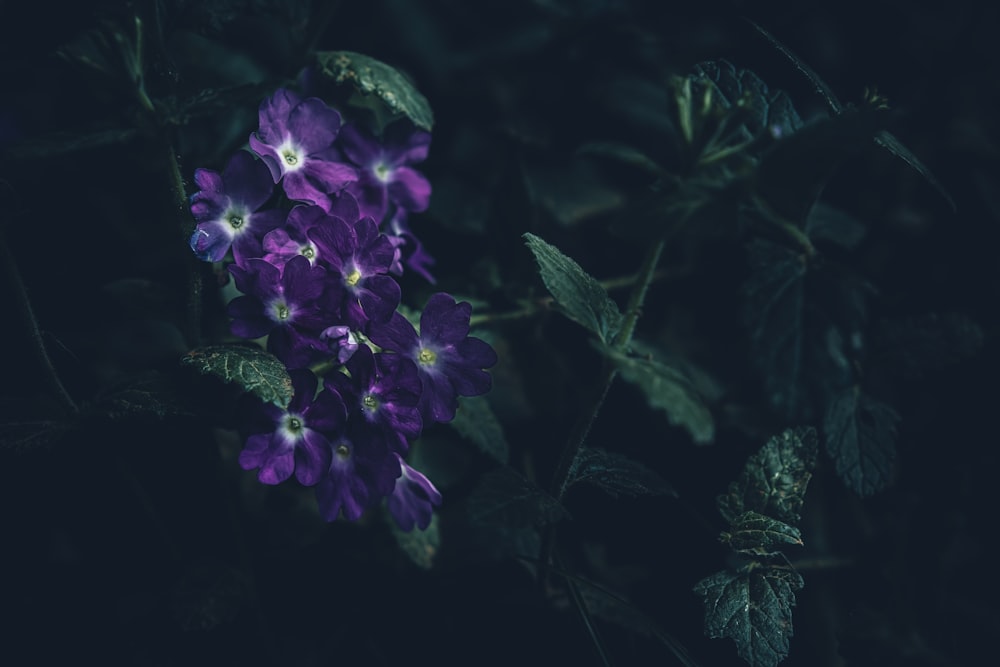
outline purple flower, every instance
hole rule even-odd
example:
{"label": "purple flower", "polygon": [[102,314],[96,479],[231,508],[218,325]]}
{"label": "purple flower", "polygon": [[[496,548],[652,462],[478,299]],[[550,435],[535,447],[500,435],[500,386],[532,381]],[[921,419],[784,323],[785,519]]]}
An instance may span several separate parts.
{"label": "purple flower", "polygon": [[386,438],[368,428],[355,416],[349,418],[347,428],[332,441],[332,454],[328,469],[316,486],[316,495],[321,515],[328,521],[335,521],[341,513],[348,520],[357,520],[366,509],[376,504],[393,490],[396,478],[400,475],[399,461]]}
{"label": "purple flower", "polygon": [[266,232],[281,224],[285,214],[279,210],[259,211],[260,207],[272,196],[274,185],[266,165],[245,151],[238,151],[229,161],[221,174],[207,169],[197,169],[193,177],[199,189],[191,198],[191,212],[198,224],[189,241],[192,249],[202,261],[222,261],[231,247],[237,263],[260,254],[260,240]]}
{"label": "purple flower", "polygon": [[259,111],[259,130],[249,137],[250,148],[260,156],[270,170],[273,182],[282,182],[285,193],[292,199],[308,202],[330,208],[330,193],[337,192],[358,178],[357,169],[339,161],[339,153],[333,146],[341,124],[341,115],[318,98],[303,99],[287,89],[280,89],[261,104]]}
{"label": "purple flower", "polygon": [[492,386],[491,376],[483,369],[491,367],[497,362],[497,356],[493,348],[479,338],[468,336],[470,328],[471,306],[468,302],[457,302],[447,293],[436,293],[430,297],[421,315],[419,336],[408,320],[397,312],[386,323],[373,323],[368,333],[372,342],[385,349],[393,351],[415,362],[422,382],[420,397],[420,412],[425,421],[447,422],[454,419],[458,396],[474,396],[486,393]]}
{"label": "purple flower", "polygon": [[440,505],[442,500],[441,494],[423,474],[408,465],[399,457],[401,473],[387,502],[389,511],[402,531],[409,532],[416,526],[421,530],[425,530],[430,523],[434,507]]}
{"label": "purple flower", "polygon": [[337,325],[326,328],[320,335],[320,340],[324,342],[328,347],[329,351],[333,354],[339,363],[345,364],[357,350],[359,346],[358,338],[352,330],[347,325]]}
{"label": "purple flower", "polygon": [[395,256],[395,249],[386,235],[380,233],[372,218],[364,218],[352,224],[331,216],[328,224],[313,226],[308,233],[309,238],[318,248],[321,260],[338,276],[344,289],[341,313],[345,323],[358,330],[363,329],[368,321],[383,321],[389,318],[399,304],[401,292],[399,286],[391,276],[387,275]]}
{"label": "purple flower", "polygon": [[335,373],[325,379],[327,384],[337,390],[343,398],[348,408],[350,420],[371,434],[372,439],[382,439],[389,443],[393,451],[403,454],[408,450],[409,441],[418,437],[422,429],[422,421],[418,405],[421,384],[416,368],[412,362],[398,355],[374,354],[368,346],[360,345],[345,365],[350,377],[342,373]]}
{"label": "purple flower", "polygon": [[370,216],[380,223],[384,218],[391,203],[409,211],[419,212],[427,209],[432,188],[424,176],[410,166],[426,159],[432,135],[415,127],[404,119],[386,126],[381,142],[366,131],[354,125],[345,125],[340,132],[338,143],[344,155],[361,170],[358,180],[346,187],[357,197],[363,215]]}
{"label": "purple flower", "polygon": [[269,403],[264,405],[263,410],[274,426],[271,432],[255,434],[249,437],[239,457],[239,464],[245,470],[259,469],[258,478],[262,483],[273,485],[285,481],[294,473],[300,483],[307,486],[315,485],[329,468],[332,450],[329,440],[343,425],[346,419],[346,409],[340,396],[334,392],[324,391],[316,396],[317,378],[308,370],[290,370],[295,395],[286,410]]}
{"label": "purple flower", "polygon": [[427,253],[419,239],[410,230],[407,220],[408,214],[404,209],[397,208],[388,222],[386,232],[397,249],[397,261],[393,267],[393,273],[402,274],[402,263],[432,284],[436,284],[436,280],[430,272],[430,267],[436,263],[434,258]]}
{"label": "purple flower", "polygon": [[321,266],[311,266],[307,257],[299,255],[287,261],[283,270],[261,259],[249,259],[244,267],[234,265],[230,267],[236,286],[245,295],[237,297],[230,302],[227,311],[232,318],[231,329],[233,334],[245,338],[258,338],[268,334],[268,349],[291,368],[300,368],[311,363],[325,346],[319,339],[319,334],[333,322],[324,299],[327,287],[326,272]]}

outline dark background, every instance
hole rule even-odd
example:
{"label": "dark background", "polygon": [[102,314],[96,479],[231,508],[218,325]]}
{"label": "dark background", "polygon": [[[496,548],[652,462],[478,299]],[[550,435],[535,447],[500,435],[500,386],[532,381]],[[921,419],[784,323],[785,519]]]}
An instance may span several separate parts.
{"label": "dark background", "polygon": [[[937,176],[958,205],[956,213],[916,171],[877,151],[842,170],[829,196],[873,224],[857,263],[879,288],[877,316],[963,315],[978,326],[980,345],[961,338],[936,349],[943,361],[888,386],[901,418],[895,483],[864,501],[844,490],[828,468],[817,473],[807,499],[803,577],[788,665],[968,665],[988,662],[1000,624],[992,551],[996,444],[998,178],[996,8],[988,3],[787,3],[705,2],[685,9],[654,1],[430,0],[321,3],[233,2],[0,3],[0,224],[11,257],[3,257],[4,352],[0,357],[0,409],[5,425],[0,453],[0,593],[5,664],[43,665],[83,659],[128,665],[594,664],[600,664],[582,624],[565,598],[542,599],[526,565],[495,556],[464,524],[464,504],[490,462],[467,452],[444,485],[441,552],[433,569],[422,571],[402,556],[381,519],[325,525],[315,515],[310,494],[264,489],[236,466],[231,391],[179,373],[176,360],[194,345],[216,340],[225,329],[207,268],[205,320],[192,332],[184,313],[192,261],[163,156],[175,152],[187,183],[196,167],[218,168],[253,128],[258,99],[300,71],[308,47],[358,51],[396,66],[410,75],[435,111],[434,145],[424,169],[436,190],[431,208],[414,226],[434,257],[440,288],[476,297],[503,311],[535,270],[519,236],[535,230],[605,278],[633,271],[639,254],[594,226],[553,220],[520,185],[519,164],[553,175],[584,141],[619,138],[658,150],[643,128],[626,124],[611,102],[624,86],[686,73],[700,60],[724,58],[788,92],[803,118],[826,111],[808,81],[743,19],[759,22],[819,73],[843,102],[858,102],[872,84],[891,101],[893,131]],[[736,417],[721,417],[717,443],[700,449],[648,411],[635,394],[616,386],[591,440],[641,459],[675,485],[681,499],[612,500],[584,490],[568,498],[574,520],[562,530],[567,560],[617,590],[685,647],[698,666],[741,664],[730,641],[703,638],[701,602],[689,591],[698,579],[726,565],[713,501],[762,439]],[[579,355],[560,374],[531,375],[528,351],[495,368],[495,402],[518,466],[544,482],[580,401],[573,374],[594,360],[574,326],[553,318],[545,323],[545,337]],[[96,73],[54,55],[103,20],[123,22],[134,11],[162,22],[148,37],[147,90],[174,123],[148,124],[119,74]],[[632,619],[599,625],[614,665],[683,664]],[[718,300],[723,314],[740,274],[720,252],[716,282],[681,281],[652,290],[648,318],[656,324],[660,306]],[[93,412],[66,422],[37,364],[15,287],[22,280],[52,360],[71,396]],[[249,83],[261,86],[197,117],[184,118],[184,101],[204,90]],[[73,151],[66,147],[95,131],[128,129],[127,140]],[[497,333],[501,359],[513,338],[539,333],[531,323]],[[169,390],[155,418],[136,408],[163,386]],[[706,344],[738,338],[721,314]],[[151,377],[152,394],[115,394]],[[429,294],[429,287],[407,276],[403,294]],[[444,427],[427,433],[428,442],[451,442]],[[776,424],[754,421],[763,434]]]}

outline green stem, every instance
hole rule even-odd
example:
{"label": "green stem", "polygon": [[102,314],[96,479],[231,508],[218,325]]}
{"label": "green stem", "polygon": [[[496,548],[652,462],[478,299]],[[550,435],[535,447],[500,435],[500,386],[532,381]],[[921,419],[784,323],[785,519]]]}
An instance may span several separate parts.
{"label": "green stem", "polygon": [[29,343],[30,351],[41,371],[41,375],[52,394],[58,401],[68,415],[79,414],[79,408],[62,383],[45,347],[44,341],[24,285],[17,267],[13,254],[10,250],[2,229],[0,229],[0,263],[12,288],[15,302],[20,317],[16,318],[23,324]]}
{"label": "green stem", "polygon": [[[202,283],[201,264],[191,252],[186,252],[187,262],[187,282],[184,330],[187,341],[196,348],[201,342]],[[185,248],[194,229],[187,211],[187,194],[176,153],[172,143],[168,142],[165,147],[168,173],[170,177],[177,217],[184,246]]]}
{"label": "green stem", "polygon": [[[575,426],[561,454],[549,486],[549,492],[561,502],[565,494],[573,461],[584,444],[617,374],[617,369],[611,361],[605,360],[601,378],[589,408]],[[626,350],[631,340],[649,287],[655,275],[655,271],[666,242],[661,238],[649,249],[637,274],[634,287],[631,293],[621,327],[611,344],[612,348],[622,351]],[[554,550],[556,528],[554,523],[548,523],[543,530],[539,567],[539,584],[544,589],[547,584],[549,564]]]}

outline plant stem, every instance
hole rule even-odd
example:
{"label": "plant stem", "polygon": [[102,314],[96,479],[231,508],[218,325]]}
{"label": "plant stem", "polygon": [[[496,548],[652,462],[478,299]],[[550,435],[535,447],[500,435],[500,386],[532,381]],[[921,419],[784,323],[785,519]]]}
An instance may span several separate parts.
{"label": "plant stem", "polygon": [[[583,412],[561,454],[549,486],[550,493],[561,502],[565,494],[573,461],[584,444],[617,374],[617,369],[611,361],[605,359],[600,382],[588,409]],[[655,271],[666,242],[660,238],[647,252],[635,280],[620,330],[611,342],[611,348],[624,352],[629,345],[649,287],[655,275]],[[547,585],[548,569],[553,552],[556,532],[555,523],[549,523],[544,526],[539,563],[539,584],[543,589]]]}
{"label": "plant stem", "polygon": [[78,414],[79,408],[62,383],[46,349],[42,335],[28,297],[26,289],[19,272],[13,255],[8,246],[4,232],[0,228],[0,262],[12,288],[14,298],[19,315],[18,320],[23,323],[30,347],[30,351],[40,369],[43,378],[50,391],[68,415]]}
{"label": "plant stem", "polygon": [[[186,315],[184,323],[184,331],[187,341],[193,346],[199,346],[201,341],[202,280],[200,265],[193,253],[186,251],[187,263]],[[167,166],[171,183],[179,226],[185,248],[193,230],[193,226],[187,213],[187,195],[178,160],[172,142],[168,142],[165,147]]]}

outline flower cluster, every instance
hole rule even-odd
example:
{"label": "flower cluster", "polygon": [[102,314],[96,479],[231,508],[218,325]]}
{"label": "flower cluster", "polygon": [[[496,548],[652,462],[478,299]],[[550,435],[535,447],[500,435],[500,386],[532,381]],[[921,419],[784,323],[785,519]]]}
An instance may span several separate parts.
{"label": "flower cluster", "polygon": [[[245,470],[257,470],[260,482],[277,485],[294,475],[299,484],[314,487],[322,516],[331,521],[341,516],[353,520],[383,500],[401,529],[426,528],[442,496],[428,479],[405,462],[405,455],[426,424],[454,419],[458,397],[485,394],[492,385],[487,369],[496,363],[496,353],[487,343],[469,335],[470,305],[441,292],[430,297],[421,315],[419,331],[398,311],[402,291],[396,279],[407,268],[434,282],[427,270],[432,261],[409,228],[407,215],[427,209],[431,184],[412,166],[426,159],[431,137],[405,120],[388,125],[379,136],[359,125],[343,124],[341,114],[318,98],[304,98],[284,88],[260,104],[258,129],[249,136],[249,150],[235,153],[221,173],[198,168],[190,208],[197,224],[189,244],[204,261],[225,262],[240,294],[227,305],[233,335],[249,339],[266,338],[266,348],[288,367],[295,393],[287,409],[263,405],[263,426],[250,434],[238,460]],[[320,378],[312,368],[333,368]]]}

